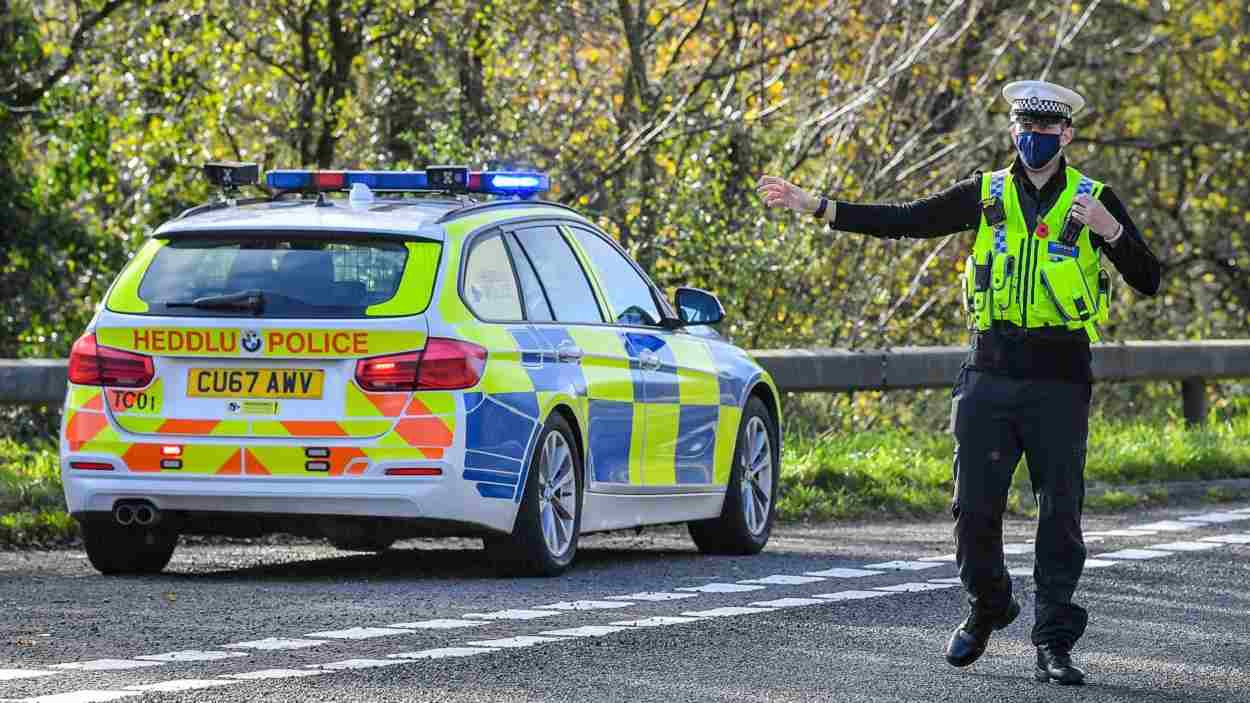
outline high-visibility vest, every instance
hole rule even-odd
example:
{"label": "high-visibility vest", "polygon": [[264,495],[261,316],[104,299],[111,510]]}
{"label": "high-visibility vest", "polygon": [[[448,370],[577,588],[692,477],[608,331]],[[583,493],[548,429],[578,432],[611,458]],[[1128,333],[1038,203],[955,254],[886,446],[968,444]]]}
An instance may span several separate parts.
{"label": "high-visibility vest", "polygon": [[1039,213],[1035,230],[1029,233],[1010,169],[982,174],[982,215],[972,255],[965,262],[964,293],[971,328],[986,331],[994,321],[1003,321],[1025,328],[1054,327],[1086,330],[1092,343],[1100,340],[1096,325],[1107,321],[1110,296],[1110,277],[1102,270],[1100,252],[1092,246],[1090,228],[1083,226],[1070,246],[1061,241],[1067,216],[1077,194],[1090,194],[1097,199],[1104,185],[1069,167],[1065,170],[1066,188],[1046,214]]}

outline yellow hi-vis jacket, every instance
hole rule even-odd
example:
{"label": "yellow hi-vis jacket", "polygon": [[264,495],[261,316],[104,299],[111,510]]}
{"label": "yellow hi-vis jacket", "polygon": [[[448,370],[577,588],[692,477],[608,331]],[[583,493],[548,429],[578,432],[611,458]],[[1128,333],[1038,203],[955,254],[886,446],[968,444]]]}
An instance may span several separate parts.
{"label": "yellow hi-vis jacket", "polygon": [[1025,328],[1054,327],[1085,329],[1092,343],[1100,340],[1096,325],[1107,320],[1110,295],[1110,277],[1102,270],[1100,253],[1092,246],[1090,228],[1082,226],[1072,245],[1060,241],[1069,211],[1077,195],[1089,194],[1097,198],[1104,185],[1069,167],[1065,170],[1066,187],[1050,211],[1039,214],[1035,231],[1029,233],[1009,168],[982,175],[982,215],[972,255],[967,258],[965,270],[965,299],[971,328],[987,331],[993,321],[1003,321]]}

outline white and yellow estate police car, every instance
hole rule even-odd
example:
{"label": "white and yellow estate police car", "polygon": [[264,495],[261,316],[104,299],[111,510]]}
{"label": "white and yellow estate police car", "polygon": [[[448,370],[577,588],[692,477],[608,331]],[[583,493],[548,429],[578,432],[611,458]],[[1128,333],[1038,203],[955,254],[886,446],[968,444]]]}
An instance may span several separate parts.
{"label": "white and yellow estate police car", "polygon": [[[747,554],[764,548],[774,517],[779,467],[779,393],[769,377],[748,355],[707,328],[725,314],[714,295],[689,287],[677,290],[675,310],[641,269],[601,230],[567,206],[527,199],[548,188],[545,174],[434,167],[418,172],[271,171],[265,176],[273,198],[235,202],[233,188],[257,180],[255,165],[215,164],[205,169],[230,197],[189,211],[158,228],[113,284],[93,321],[73,346],[61,442],[62,473],[69,510],[82,524],[88,558],[101,573],[158,572],[169,562],[179,534],[257,535],[277,531],[327,538],[343,549],[383,550],[398,538],[435,535],[482,536],[490,559],[507,573],[554,575],[571,565],[581,533],[685,521],[698,547],[705,552]],[[477,203],[472,193],[506,197]]]}

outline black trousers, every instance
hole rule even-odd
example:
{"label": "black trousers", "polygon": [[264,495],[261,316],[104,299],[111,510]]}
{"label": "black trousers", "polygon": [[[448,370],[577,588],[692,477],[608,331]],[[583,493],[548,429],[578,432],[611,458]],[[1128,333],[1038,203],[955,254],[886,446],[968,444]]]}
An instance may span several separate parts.
{"label": "black trousers", "polygon": [[1084,633],[1088,613],[1071,601],[1087,556],[1080,525],[1084,494],[1084,472],[1091,384],[1044,379],[1020,379],[965,368],[957,385],[952,410],[952,431],[956,437],[954,518],[958,569],[972,607],[990,616],[1004,611],[1011,596],[1011,582],[1004,562],[1002,524],[1012,475],[1023,453],[1039,507],[1034,574],[1036,587],[1035,622],[1031,636],[1034,645],[1072,646]]}

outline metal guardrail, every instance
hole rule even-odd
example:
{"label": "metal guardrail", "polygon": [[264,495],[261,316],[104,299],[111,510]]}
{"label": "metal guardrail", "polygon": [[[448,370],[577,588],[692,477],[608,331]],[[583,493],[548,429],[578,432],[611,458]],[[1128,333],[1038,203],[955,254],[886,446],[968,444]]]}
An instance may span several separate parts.
{"label": "metal guardrail", "polygon": [[[962,347],[899,347],[883,350],[854,351],[839,349],[760,350],[751,353],[772,375],[782,392],[838,392],[951,387],[968,350]],[[1250,377],[1250,340],[1214,340],[1190,342],[1138,341],[1093,345],[1093,370],[1096,381],[1181,380],[1185,417],[1195,423],[1206,417],[1205,380]],[[0,360],[0,404],[50,404],[62,402],[65,393],[67,361],[54,359]]]}

